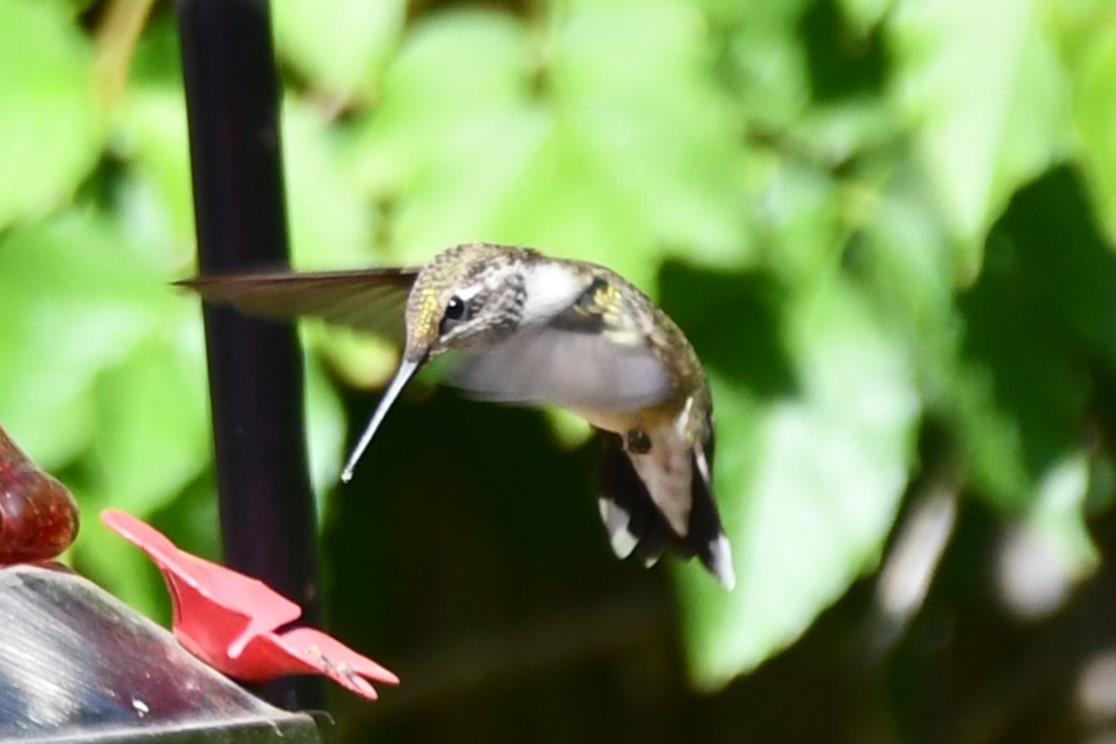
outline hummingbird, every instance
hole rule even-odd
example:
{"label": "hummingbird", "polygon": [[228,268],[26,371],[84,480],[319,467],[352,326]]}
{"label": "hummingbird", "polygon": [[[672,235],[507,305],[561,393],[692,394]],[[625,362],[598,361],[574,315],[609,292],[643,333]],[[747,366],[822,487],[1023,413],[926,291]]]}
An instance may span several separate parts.
{"label": "hummingbird", "polygon": [[730,550],[713,497],[711,485],[714,438],[711,394],[701,363],[683,332],[648,296],[610,269],[590,262],[549,257],[534,249],[473,241],[447,248],[421,267],[299,273],[286,271],[203,276],[180,282],[210,302],[230,305],[245,313],[273,319],[315,316],[334,324],[380,334],[402,346],[400,363],[344,468],[340,479],[349,483],[355,467],[395,400],[416,372],[430,360],[449,351],[457,360],[448,382],[478,399],[510,403],[559,405],[584,419],[604,438],[599,508],[614,553],[623,560],[634,554],[649,568],[669,549],[686,558],[695,556],[730,591],[736,583]]}

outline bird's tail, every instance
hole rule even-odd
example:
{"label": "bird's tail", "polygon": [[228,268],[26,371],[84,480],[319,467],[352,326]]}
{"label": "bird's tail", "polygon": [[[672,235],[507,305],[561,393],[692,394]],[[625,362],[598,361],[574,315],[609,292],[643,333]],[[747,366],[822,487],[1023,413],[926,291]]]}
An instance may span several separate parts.
{"label": "bird's tail", "polygon": [[686,558],[697,556],[722,585],[731,590],[735,583],[730,547],[723,530],[707,476],[709,471],[705,452],[695,453],[692,462],[692,501],[688,527],[686,535],[678,535],[651,498],[646,485],[637,473],[619,435],[602,431],[604,450],[602,461],[600,509],[614,552],[622,559],[634,554],[647,566],[654,565],[665,551],[671,550]]}

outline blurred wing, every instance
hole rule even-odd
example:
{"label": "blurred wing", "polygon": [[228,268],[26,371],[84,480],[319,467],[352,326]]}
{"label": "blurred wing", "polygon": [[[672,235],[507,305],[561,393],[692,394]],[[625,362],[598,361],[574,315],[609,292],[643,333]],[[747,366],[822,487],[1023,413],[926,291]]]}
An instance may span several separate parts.
{"label": "blurred wing", "polygon": [[451,380],[453,384],[483,399],[507,402],[549,402],[571,409],[587,411],[628,411],[657,403],[668,397],[670,386],[666,372],[658,358],[647,346],[617,343],[600,334],[571,331],[547,325],[529,327],[498,344],[480,351],[467,351],[462,354],[461,364]]}
{"label": "blurred wing", "polygon": [[418,270],[381,268],[364,270],[306,273],[279,272],[198,277],[177,283],[198,292],[208,302],[231,305],[244,313],[270,319],[291,319],[302,316],[319,317],[331,323],[378,334],[400,344],[405,340],[404,312],[407,298]]}

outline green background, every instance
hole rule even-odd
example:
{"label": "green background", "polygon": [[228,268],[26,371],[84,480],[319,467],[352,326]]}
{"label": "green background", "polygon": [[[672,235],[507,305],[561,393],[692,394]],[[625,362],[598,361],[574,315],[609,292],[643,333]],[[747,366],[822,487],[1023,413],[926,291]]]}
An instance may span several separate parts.
{"label": "green background", "polygon": [[[404,683],[374,706],[336,695],[341,741],[1089,741],[1116,727],[1116,581],[1104,559],[1116,533],[1112,437],[1116,431],[1116,6],[1109,0],[584,0],[487,3],[381,0],[277,0],[272,8],[278,60],[286,87],[282,133],[294,264],[306,269],[420,263],[448,244],[483,238],[610,265],[659,300],[692,339],[712,381],[719,425],[715,487],[736,560],[737,590],[726,594],[697,567],[667,560],[651,571],[613,559],[594,504],[596,450],[584,425],[565,414],[470,403],[425,373],[388,419],[351,487],[337,487],[341,459],[396,361],[384,343],[305,323],[310,455],[321,515],[327,613],[335,634],[399,673]],[[195,271],[187,135],[173,5],[145,0],[0,0],[0,422],[30,455],[76,491],[85,517],[73,564],[139,608],[166,619],[164,588],[146,559],[95,520],[106,505],[130,510],[203,556],[219,553],[199,303],[166,285]]]}

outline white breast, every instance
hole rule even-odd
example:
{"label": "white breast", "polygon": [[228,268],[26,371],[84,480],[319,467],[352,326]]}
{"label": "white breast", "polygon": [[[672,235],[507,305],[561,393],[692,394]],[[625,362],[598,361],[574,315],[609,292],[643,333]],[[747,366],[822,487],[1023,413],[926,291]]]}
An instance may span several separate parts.
{"label": "white breast", "polygon": [[544,322],[572,304],[583,291],[582,283],[574,272],[563,264],[544,262],[530,268],[525,275],[525,303],[523,309],[523,319],[524,323]]}

